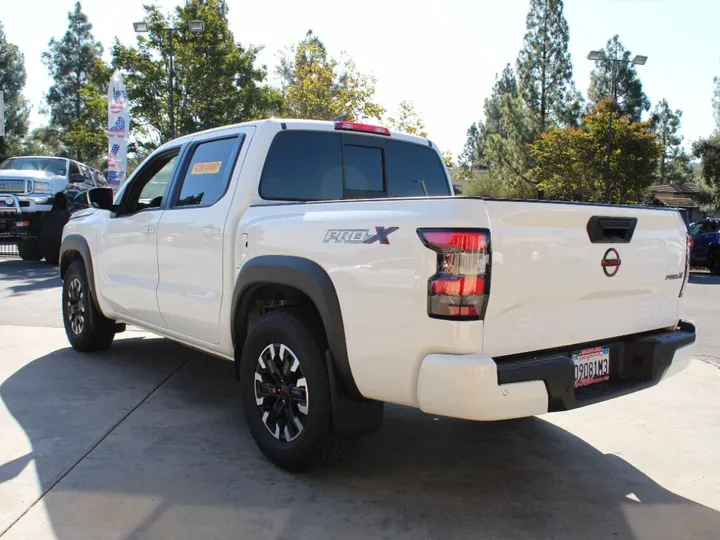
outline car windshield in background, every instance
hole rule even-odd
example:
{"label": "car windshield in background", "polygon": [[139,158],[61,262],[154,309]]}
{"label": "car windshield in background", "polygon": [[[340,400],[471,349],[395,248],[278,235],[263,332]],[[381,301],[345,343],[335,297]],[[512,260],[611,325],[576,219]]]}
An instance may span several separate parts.
{"label": "car windshield in background", "polygon": [[11,158],[0,165],[0,169],[8,170],[23,170],[44,171],[59,176],[66,176],[66,160],[55,158]]}

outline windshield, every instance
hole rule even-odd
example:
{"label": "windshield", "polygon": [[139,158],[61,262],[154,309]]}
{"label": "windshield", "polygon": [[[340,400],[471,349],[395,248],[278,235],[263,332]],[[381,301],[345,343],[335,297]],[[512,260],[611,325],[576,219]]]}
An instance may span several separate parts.
{"label": "windshield", "polygon": [[44,171],[59,176],[66,176],[66,160],[58,158],[10,158],[0,165],[0,169],[9,170],[31,170]]}

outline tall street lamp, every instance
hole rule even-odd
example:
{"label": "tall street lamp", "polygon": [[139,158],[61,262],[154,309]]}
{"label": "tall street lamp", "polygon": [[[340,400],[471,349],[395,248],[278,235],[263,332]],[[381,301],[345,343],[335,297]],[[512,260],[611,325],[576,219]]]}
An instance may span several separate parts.
{"label": "tall street lamp", "polygon": [[[169,46],[169,63],[168,78],[169,100],[170,139],[174,139],[176,134],[175,129],[174,100],[174,52],[173,43],[175,27],[167,27],[162,29],[168,32]],[[203,32],[205,28],[203,20],[192,20],[188,22],[188,28],[191,33],[196,34]],[[136,33],[145,33],[149,31],[149,24],[143,21],[132,23]]]}
{"label": "tall street lamp", "polygon": [[637,54],[632,60],[617,57],[617,50],[615,50],[615,58],[608,58],[602,51],[598,51],[592,50],[587,57],[588,59],[597,62],[602,62],[610,64],[611,74],[611,94],[610,113],[605,164],[604,165],[604,201],[607,203],[610,199],[610,185],[609,181],[610,167],[610,160],[612,141],[612,134],[613,112],[616,96],[616,66],[621,63],[636,65],[644,65],[649,57]]}

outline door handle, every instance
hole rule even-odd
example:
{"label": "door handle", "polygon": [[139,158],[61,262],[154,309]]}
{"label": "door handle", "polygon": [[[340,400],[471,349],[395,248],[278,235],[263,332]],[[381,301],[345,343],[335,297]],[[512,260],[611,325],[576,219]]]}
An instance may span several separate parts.
{"label": "door handle", "polygon": [[219,235],[221,230],[217,227],[205,227],[203,228],[202,229],[202,233],[206,235]]}
{"label": "door handle", "polygon": [[154,228],[156,227],[147,226],[142,229],[142,232],[146,234],[154,233],[156,229]]}

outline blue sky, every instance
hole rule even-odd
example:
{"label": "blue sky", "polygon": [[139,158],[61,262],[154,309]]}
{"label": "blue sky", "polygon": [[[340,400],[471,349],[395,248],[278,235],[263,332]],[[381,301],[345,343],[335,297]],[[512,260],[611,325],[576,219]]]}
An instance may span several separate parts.
{"label": "blue sky", "polygon": [[[461,151],[469,124],[482,117],[482,104],[492,88],[495,76],[508,61],[514,64],[523,39],[529,0],[442,0],[367,0],[347,3],[334,0],[294,0],[254,1],[228,0],[230,26],[237,41],[266,46],[258,59],[273,71],[279,50],[300,40],[310,27],[324,42],[334,56],[345,50],[362,71],[373,74],[377,81],[376,99],[392,114],[401,100],[412,100],[425,122],[431,138],[442,148],[457,154]],[[585,59],[589,50],[601,47],[616,32],[627,49],[650,57],[646,65],[638,68],[644,88],[653,105],[662,98],[683,111],[682,131],[686,145],[714,130],[712,109],[713,75],[720,75],[720,51],[717,27],[720,16],[720,3],[716,0],[565,0],[565,14],[570,27],[570,44],[576,84],[585,96],[593,63]],[[26,94],[33,105],[32,123],[37,126],[45,120],[37,113],[51,80],[40,58],[51,37],[63,35],[74,0],[0,0],[0,17],[9,40],[18,45],[25,56],[27,75]],[[128,45],[134,41],[132,22],[143,18],[142,0],[107,1],[85,0],[81,3],[109,60],[109,47],[115,36]],[[181,0],[157,0],[166,13]]]}

